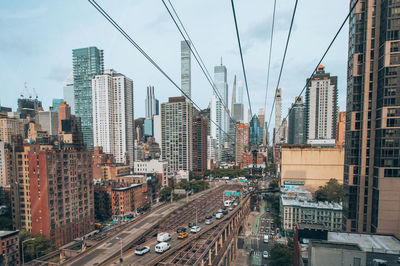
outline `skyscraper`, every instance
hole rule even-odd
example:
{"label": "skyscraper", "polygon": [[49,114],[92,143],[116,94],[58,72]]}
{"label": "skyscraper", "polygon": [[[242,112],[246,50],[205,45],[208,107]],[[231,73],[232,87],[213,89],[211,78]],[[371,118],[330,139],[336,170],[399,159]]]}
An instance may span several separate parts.
{"label": "skyscraper", "polygon": [[307,141],[311,140],[330,139],[335,139],[336,133],[337,107],[337,76],[331,76],[330,73],[325,73],[325,66],[319,65],[316,72],[311,79],[307,79],[306,98],[305,100],[306,104],[306,121],[307,129],[306,133],[307,137]]}
{"label": "skyscraper", "polygon": [[58,108],[60,104],[60,103],[64,101],[64,99],[58,99],[54,98],[52,101],[52,105],[53,109],[54,112],[58,112]]}
{"label": "skyscraper", "polygon": [[338,147],[343,147],[344,145],[345,130],[346,116],[346,112],[339,112],[338,119],[336,125],[336,135],[335,146]]}
{"label": "skyscraper", "polygon": [[37,122],[42,126],[42,130],[46,130],[49,135],[56,136],[58,133],[58,124],[59,126],[58,117],[58,113],[51,110],[52,111],[42,111],[38,112],[37,118]]}
{"label": "skyscraper", "polygon": [[196,108],[193,108],[192,128],[193,136],[192,162],[192,171],[199,173],[203,173],[207,168],[207,142],[208,120],[204,118]]}
{"label": "skyscraper", "polygon": [[93,117],[94,146],[103,146],[104,152],[113,154],[117,163],[126,163],[129,159],[129,163],[133,168],[134,156],[134,149],[133,134],[134,130],[133,97],[133,81],[129,78],[113,70],[107,70],[101,75],[96,75],[92,81]]}
{"label": "skyscraper", "polygon": [[250,120],[249,129],[249,137],[250,147],[252,147],[263,144],[262,143],[263,137],[263,127],[262,127],[258,118],[256,114],[254,114],[251,121]]}
{"label": "skyscraper", "polygon": [[[399,51],[400,47],[399,1],[371,0],[360,0],[350,17],[349,28],[349,42],[345,141],[344,191],[343,214],[343,228],[348,231],[389,234],[393,234],[400,239],[400,158],[400,81],[399,77],[400,69]],[[357,1],[353,0],[350,3],[351,7]]]}
{"label": "skyscraper", "polygon": [[[234,121],[243,122],[244,120],[244,107],[243,103],[239,102],[236,101],[236,74],[234,77],[234,80],[232,92],[231,114],[231,115]],[[240,89],[239,91],[239,98],[240,96]]]}
{"label": "skyscraper", "polygon": [[292,104],[291,110],[289,114],[288,137],[288,143],[291,144],[305,144],[306,142],[306,134],[305,129],[306,131],[305,120],[305,105],[303,102],[302,96],[300,96],[295,98],[295,103]]}
{"label": "skyscraper", "polygon": [[146,118],[151,118],[155,115],[159,115],[159,102],[155,97],[154,90],[154,86],[148,86],[147,89],[147,94],[145,104],[145,114]]}
{"label": "skyscraper", "polygon": [[74,103],[76,116],[81,118],[81,126],[85,145],[90,149],[93,149],[93,134],[92,89],[92,78],[96,75],[103,74],[104,69],[103,56],[103,50],[100,50],[96,47],[89,47],[87,48],[73,49],[73,69],[74,91]]}
{"label": "skyscraper", "polygon": [[247,124],[241,123],[236,125],[236,143],[235,150],[236,148],[235,155],[235,160],[237,164],[241,161],[243,153],[249,151],[249,127]]}
{"label": "skyscraper", "polygon": [[[187,40],[183,40],[185,41],[181,41],[181,88],[182,90],[187,96],[191,98],[191,57],[190,42]],[[182,93],[182,96],[186,96]]]}
{"label": "skyscraper", "polygon": [[282,134],[281,135],[282,130],[281,125],[281,119],[282,99],[282,92],[281,88],[277,88],[276,94],[275,105],[275,123],[274,136],[273,136],[275,144],[280,143]]}
{"label": "skyscraper", "polygon": [[64,102],[65,100],[70,107],[71,109],[71,114],[75,115],[74,90],[74,84],[73,73],[72,71],[64,82],[63,90],[63,94]]}
{"label": "skyscraper", "polygon": [[161,104],[162,146],[162,159],[168,161],[168,170],[170,173],[174,173],[180,170],[188,171],[192,170],[192,114],[192,104],[186,101],[184,97],[170,97],[168,102]]}

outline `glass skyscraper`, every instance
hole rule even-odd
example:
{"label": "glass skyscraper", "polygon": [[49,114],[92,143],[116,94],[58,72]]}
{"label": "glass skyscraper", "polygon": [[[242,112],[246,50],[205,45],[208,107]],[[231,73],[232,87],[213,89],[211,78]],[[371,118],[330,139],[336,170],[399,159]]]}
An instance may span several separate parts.
{"label": "glass skyscraper", "polygon": [[93,147],[93,128],[92,105],[92,78],[96,75],[103,74],[104,70],[103,51],[95,47],[86,47],[88,48],[73,49],[73,68],[74,90],[74,96],[75,112],[76,116],[81,118],[81,125],[84,142],[87,148],[92,149]]}
{"label": "glass skyscraper", "polygon": [[254,115],[251,120],[250,123],[249,134],[249,138],[250,146],[254,146],[259,145],[263,143],[263,128],[257,116],[258,115]]}

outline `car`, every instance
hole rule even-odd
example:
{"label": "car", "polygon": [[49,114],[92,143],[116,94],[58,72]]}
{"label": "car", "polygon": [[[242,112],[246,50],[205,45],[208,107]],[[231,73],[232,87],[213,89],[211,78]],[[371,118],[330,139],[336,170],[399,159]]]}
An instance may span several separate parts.
{"label": "car", "polygon": [[178,232],[177,238],[179,239],[183,239],[187,237],[188,237],[188,233],[186,232],[180,232],[179,234]]}
{"label": "car", "polygon": [[213,216],[216,216],[217,212],[213,212]]}
{"label": "car", "polygon": [[223,217],[223,213],[220,212],[216,214],[216,219],[221,219]]}
{"label": "car", "polygon": [[162,253],[170,248],[172,246],[169,243],[165,242],[160,242],[162,243],[158,243],[155,247],[155,251],[158,253]]}
{"label": "car", "polygon": [[233,210],[233,207],[231,205],[228,210],[231,211]]}
{"label": "car", "polygon": [[206,225],[209,225],[213,223],[214,222],[210,219],[207,219],[205,222]]}
{"label": "car", "polygon": [[212,219],[212,217],[213,216],[209,215],[204,218],[208,220]]}
{"label": "car", "polygon": [[149,252],[150,252],[150,247],[148,246],[141,246],[137,248],[136,247],[135,254],[141,256],[139,255],[143,255]]}
{"label": "car", "polygon": [[238,204],[239,203],[235,201],[233,204],[235,205],[233,206],[237,206]]}
{"label": "car", "polygon": [[269,212],[270,212],[270,208],[266,208],[266,211]]}
{"label": "car", "polygon": [[166,242],[170,240],[171,240],[171,235],[169,233],[161,232],[162,233],[158,233],[157,236],[157,241],[160,242]]}
{"label": "car", "polygon": [[196,225],[196,223],[194,222],[189,222],[188,225],[189,229],[190,228]]}
{"label": "car", "polygon": [[201,229],[201,227],[200,227],[196,225],[197,226],[193,226],[191,229],[191,232],[194,233],[196,233],[200,231]]}
{"label": "car", "polygon": [[222,210],[226,210],[227,208],[228,207],[224,206],[223,205]]}
{"label": "car", "polygon": [[263,258],[268,258],[269,256],[268,251],[264,251],[263,254]]}
{"label": "car", "polygon": [[178,234],[184,232],[186,232],[186,228],[182,227],[179,227],[177,230],[177,232]]}
{"label": "car", "polygon": [[229,214],[228,213],[228,210],[224,210],[222,213],[225,215]]}
{"label": "car", "polygon": [[222,213],[223,211],[223,209],[219,209],[217,212],[218,213]]}

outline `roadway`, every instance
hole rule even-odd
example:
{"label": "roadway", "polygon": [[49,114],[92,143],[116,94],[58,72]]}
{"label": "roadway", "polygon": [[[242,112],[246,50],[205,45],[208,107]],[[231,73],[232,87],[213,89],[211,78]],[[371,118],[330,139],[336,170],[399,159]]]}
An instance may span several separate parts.
{"label": "roadway", "polygon": [[[143,235],[146,231],[151,229],[155,225],[163,218],[175,210],[178,209],[187,204],[184,199],[179,201],[171,203],[152,212],[144,218],[134,223],[111,238],[102,244],[87,251],[83,254],[65,263],[65,265],[77,266],[84,265],[95,265],[103,263],[116,254],[121,250],[121,240],[123,247],[128,245]],[[208,190],[198,193],[190,197],[188,201],[193,201],[199,198],[204,194],[210,193],[216,188],[213,188]]]}

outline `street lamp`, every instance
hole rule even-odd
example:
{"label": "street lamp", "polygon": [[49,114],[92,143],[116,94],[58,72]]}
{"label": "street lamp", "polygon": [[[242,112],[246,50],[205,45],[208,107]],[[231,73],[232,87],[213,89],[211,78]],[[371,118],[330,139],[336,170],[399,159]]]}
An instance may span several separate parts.
{"label": "street lamp", "polygon": [[35,239],[36,238],[32,238],[22,241],[22,265],[24,265],[24,243],[30,241],[34,241]]}
{"label": "street lamp", "polygon": [[122,238],[118,237],[114,238],[117,240],[120,240],[120,248],[121,246],[120,251],[120,262],[124,261],[123,260],[122,253]]}

